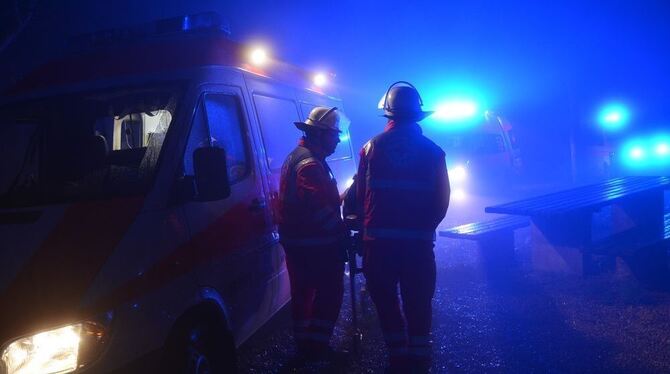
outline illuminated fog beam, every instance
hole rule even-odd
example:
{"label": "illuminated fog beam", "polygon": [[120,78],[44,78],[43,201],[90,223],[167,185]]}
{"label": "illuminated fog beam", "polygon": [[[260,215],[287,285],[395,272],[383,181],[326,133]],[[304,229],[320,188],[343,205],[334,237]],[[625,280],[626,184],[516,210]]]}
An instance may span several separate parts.
{"label": "illuminated fog beam", "polygon": [[456,100],[454,101],[449,101],[439,104],[436,108],[432,118],[436,120],[447,121],[456,121],[471,118],[477,115],[477,106],[474,102],[467,100]]}

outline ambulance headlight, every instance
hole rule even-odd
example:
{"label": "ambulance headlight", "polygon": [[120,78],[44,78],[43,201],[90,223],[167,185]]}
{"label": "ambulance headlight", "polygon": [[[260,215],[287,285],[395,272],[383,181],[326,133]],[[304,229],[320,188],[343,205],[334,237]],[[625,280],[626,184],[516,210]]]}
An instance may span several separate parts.
{"label": "ambulance headlight", "polygon": [[467,170],[465,166],[461,165],[455,165],[449,172],[449,176],[451,181],[456,182],[462,182],[466,180],[467,176]]}
{"label": "ambulance headlight", "polygon": [[462,189],[456,189],[452,191],[451,192],[451,198],[452,200],[461,202],[466,200],[467,198],[467,196],[464,190]]}
{"label": "ambulance headlight", "polygon": [[99,355],[106,333],[106,328],[99,323],[86,321],[57,328],[17,339],[5,346],[1,356],[3,368],[2,372],[8,374],[47,373],[69,373],[93,361]]}

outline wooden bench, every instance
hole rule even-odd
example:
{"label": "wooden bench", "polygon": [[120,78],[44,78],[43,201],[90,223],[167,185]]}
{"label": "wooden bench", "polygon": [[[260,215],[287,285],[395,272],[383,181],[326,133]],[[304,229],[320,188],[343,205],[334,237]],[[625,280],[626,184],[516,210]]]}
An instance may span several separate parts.
{"label": "wooden bench", "polygon": [[[510,214],[531,217],[531,260],[534,268],[543,271],[565,271],[581,273],[587,275],[598,271],[594,264],[602,259],[593,256],[610,257],[602,261],[615,265],[617,256],[629,259],[641,259],[653,252],[657,254],[641,262],[636,260],[631,270],[642,263],[648,262],[644,267],[657,260],[657,264],[665,266],[665,262],[660,261],[661,252],[667,243],[668,223],[663,211],[664,201],[664,190],[670,189],[670,177],[624,177],[607,180],[594,184],[570,189],[485,208],[486,213]],[[593,218],[595,213],[606,207],[611,207],[612,211],[611,225],[615,234],[604,240],[597,239],[593,233]]]}
{"label": "wooden bench", "polygon": [[505,216],[488,221],[471,223],[461,225],[445,230],[439,231],[439,236],[448,238],[472,240],[476,241],[486,262],[493,263],[509,263],[513,262],[514,256],[514,230],[528,226],[531,221],[526,217],[509,215],[511,216]]}

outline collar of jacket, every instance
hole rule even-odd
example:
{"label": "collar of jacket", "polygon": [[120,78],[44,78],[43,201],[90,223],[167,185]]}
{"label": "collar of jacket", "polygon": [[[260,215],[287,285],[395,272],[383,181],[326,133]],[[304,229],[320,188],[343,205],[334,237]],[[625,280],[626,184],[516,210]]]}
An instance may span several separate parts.
{"label": "collar of jacket", "polygon": [[304,147],[308,149],[319,159],[323,161],[326,157],[326,155],[321,146],[313,142],[308,141],[307,139],[303,137],[299,140],[298,145]]}
{"label": "collar of jacket", "polygon": [[393,120],[389,120],[383,132],[403,129],[418,133],[418,134],[422,134],[422,129],[417,123],[413,122],[397,122]]}

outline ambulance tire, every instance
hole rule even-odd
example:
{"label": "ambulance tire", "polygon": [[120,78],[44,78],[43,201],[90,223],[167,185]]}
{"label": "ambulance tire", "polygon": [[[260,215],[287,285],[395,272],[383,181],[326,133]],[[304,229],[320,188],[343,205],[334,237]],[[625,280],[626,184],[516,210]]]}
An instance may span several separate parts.
{"label": "ambulance tire", "polygon": [[228,330],[225,323],[215,310],[216,307],[205,306],[196,308],[178,320],[166,346],[162,372],[171,373],[206,374],[233,373],[237,372],[237,367],[235,347],[232,336]]}

